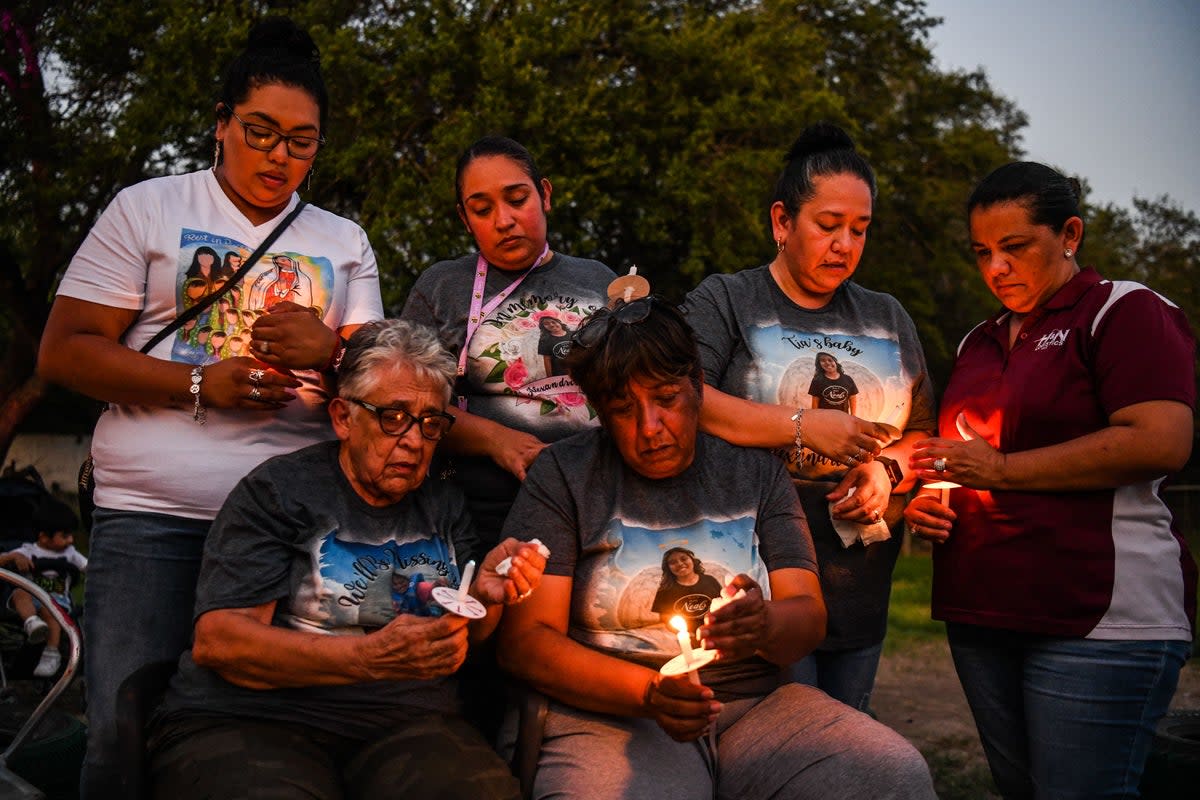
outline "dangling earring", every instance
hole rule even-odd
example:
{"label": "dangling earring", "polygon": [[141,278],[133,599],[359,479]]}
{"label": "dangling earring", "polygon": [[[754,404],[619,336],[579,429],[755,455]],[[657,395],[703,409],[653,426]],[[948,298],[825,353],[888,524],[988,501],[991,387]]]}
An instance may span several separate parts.
{"label": "dangling earring", "polygon": [[778,237],[776,241],[777,247],[777,253],[782,253],[785,248],[785,241],[782,237]]}
{"label": "dangling earring", "polygon": [[216,139],[214,143],[213,161],[212,168],[214,172],[219,165],[222,151],[222,140]]}
{"label": "dangling earring", "polygon": [[315,166],[311,167],[307,175],[305,187],[306,192],[311,192],[311,182],[313,174],[315,171]]}
{"label": "dangling earring", "polygon": [[1074,251],[1070,248],[1064,249],[1064,256],[1066,259],[1070,259],[1074,256]]}

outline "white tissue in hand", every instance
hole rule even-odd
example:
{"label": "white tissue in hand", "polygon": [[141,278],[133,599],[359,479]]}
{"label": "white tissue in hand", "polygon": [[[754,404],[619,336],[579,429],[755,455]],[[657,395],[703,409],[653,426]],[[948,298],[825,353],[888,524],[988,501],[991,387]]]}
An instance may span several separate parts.
{"label": "white tissue in hand", "polygon": [[[496,572],[502,576],[506,576],[510,570],[512,565],[512,557],[506,557],[496,566]],[[544,558],[550,557],[550,551],[539,539],[535,538],[528,543],[536,545],[538,552]]]}
{"label": "white tissue in hand", "polygon": [[[864,524],[832,517],[833,506],[839,501],[829,503],[831,520],[844,548],[848,548],[856,542],[861,540],[865,546],[878,541],[889,539],[891,535],[890,529],[883,519]],[[853,495],[857,487],[850,487],[847,493],[847,498]]]}

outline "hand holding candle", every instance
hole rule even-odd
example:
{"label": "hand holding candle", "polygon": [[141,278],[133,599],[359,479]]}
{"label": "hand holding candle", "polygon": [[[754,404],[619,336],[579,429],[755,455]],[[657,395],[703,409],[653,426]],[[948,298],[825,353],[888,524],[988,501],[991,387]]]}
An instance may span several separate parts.
{"label": "hand holding candle", "polygon": [[486,605],[509,605],[520,602],[529,597],[539,585],[550,551],[539,540],[522,541],[513,537],[508,537],[491,550],[483,559],[475,576],[473,593]]}
{"label": "hand holding candle", "polygon": [[738,660],[753,655],[759,647],[764,645],[767,634],[767,609],[760,586],[746,574],[738,574],[724,587],[720,598],[713,599],[705,618],[705,623],[698,631],[698,635],[703,641],[707,652],[717,652],[722,660]]}

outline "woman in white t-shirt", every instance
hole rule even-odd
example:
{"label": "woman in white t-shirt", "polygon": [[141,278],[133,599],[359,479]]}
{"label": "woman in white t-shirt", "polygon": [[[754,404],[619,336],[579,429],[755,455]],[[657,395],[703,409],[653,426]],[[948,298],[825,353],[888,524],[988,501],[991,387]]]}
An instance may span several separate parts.
{"label": "woman in white t-shirt", "polygon": [[[328,368],[335,363],[342,337],[382,314],[376,263],[365,233],[357,224],[317,208],[307,206],[239,283],[246,288],[283,258],[310,290],[303,304],[280,302],[254,320],[248,354],[208,363],[192,332],[180,329],[143,354],[140,349],[189,306],[188,271],[197,253],[229,253],[245,260],[298,203],[297,191],[322,147],[328,100],[313,39],[287,19],[275,18],[253,28],[245,50],[231,63],[217,110],[213,169],[152,179],[122,190],[97,222],[67,269],[43,336],[38,368],[42,377],[109,404],[93,435],[96,514],[90,542],[91,570],[85,596],[86,675],[89,686],[89,743],[82,788],[86,797],[120,796],[113,707],[120,682],[144,663],[175,658],[189,646],[196,576],[207,528],[235,482],[264,459],[332,436],[326,411]],[[253,311],[250,291],[231,290],[224,295],[238,312]],[[229,277],[221,275],[207,289],[218,291]]]}

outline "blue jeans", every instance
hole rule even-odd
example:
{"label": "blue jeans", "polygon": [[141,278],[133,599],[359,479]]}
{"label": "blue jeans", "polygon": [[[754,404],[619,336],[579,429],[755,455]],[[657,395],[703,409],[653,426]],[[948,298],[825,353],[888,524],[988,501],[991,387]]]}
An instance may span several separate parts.
{"label": "blue jeans", "polygon": [[81,785],[82,798],[94,800],[122,796],[116,753],[117,745],[115,711],[118,688],[124,679],[146,663],[177,658],[190,647],[195,592],[204,541],[211,522],[159,514],[96,509],[91,534],[83,620],[84,638],[84,668],[88,692],[88,744]]}
{"label": "blue jeans", "polygon": [[865,648],[835,651],[816,651],[791,666],[791,677],[794,682],[819,688],[831,697],[859,711],[867,712],[882,650],[882,642]]}
{"label": "blue jeans", "polygon": [[1191,651],[1190,643],[1182,641],[1111,641],[1054,638],[952,623],[946,625],[955,667],[970,707],[996,784],[1004,798],[1064,798],[1137,797],[1139,781],[1153,742],[1156,724],[1166,712],[1177,684],[1179,672]]}

